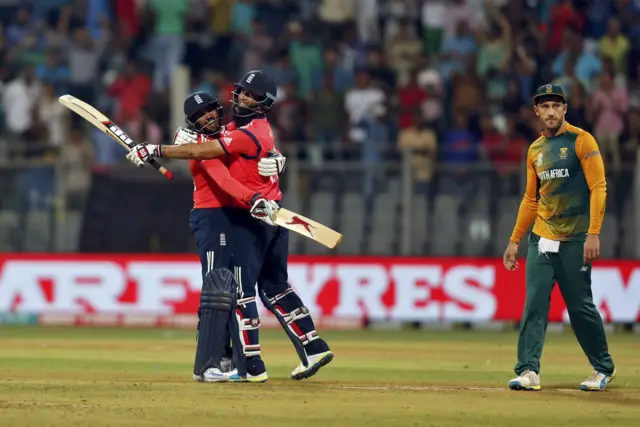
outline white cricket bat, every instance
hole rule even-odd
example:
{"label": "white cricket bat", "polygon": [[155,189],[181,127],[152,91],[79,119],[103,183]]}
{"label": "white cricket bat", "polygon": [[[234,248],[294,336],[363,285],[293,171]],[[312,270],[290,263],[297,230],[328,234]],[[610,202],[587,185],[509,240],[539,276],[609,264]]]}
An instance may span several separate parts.
{"label": "white cricket bat", "polygon": [[[77,114],[108,135],[129,151],[133,148],[136,144],[123,130],[116,125],[106,116],[89,104],[71,95],[67,94],[59,97],[59,102],[63,105]],[[168,179],[173,179],[173,174],[163,166],[155,159],[151,159],[149,163]]]}
{"label": "white cricket bat", "polygon": [[281,207],[277,212],[274,222],[278,225],[298,233],[319,243],[331,249],[335,248],[341,243],[343,236],[336,231],[326,226],[301,215]]}

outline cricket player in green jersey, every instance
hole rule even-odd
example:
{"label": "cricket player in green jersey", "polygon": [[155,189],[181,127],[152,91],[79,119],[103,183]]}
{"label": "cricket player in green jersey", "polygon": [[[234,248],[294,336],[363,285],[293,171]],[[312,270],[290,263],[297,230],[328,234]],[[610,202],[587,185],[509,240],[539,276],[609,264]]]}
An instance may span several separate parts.
{"label": "cricket player in green jersey", "polygon": [[516,390],[540,390],[540,361],[547,328],[551,291],[557,281],[567,308],[571,325],[579,343],[593,368],[592,374],[580,384],[580,390],[601,392],[615,376],[615,367],[609,352],[602,319],[593,302],[591,287],[591,264],[599,255],[600,245],[599,236],[605,212],[606,194],[606,181],[603,161],[597,143],[591,134],[566,122],[565,117],[567,106],[562,88],[557,85],[548,84],[539,88],[534,95],[534,111],[544,124],[544,133],[528,148],[526,191],[518,212],[516,223],[503,259],[505,267],[514,271],[518,266],[516,259],[519,242],[533,223],[533,230],[529,237],[526,264],[526,301],[521,322],[515,370],[517,377],[509,382],[509,388]]}

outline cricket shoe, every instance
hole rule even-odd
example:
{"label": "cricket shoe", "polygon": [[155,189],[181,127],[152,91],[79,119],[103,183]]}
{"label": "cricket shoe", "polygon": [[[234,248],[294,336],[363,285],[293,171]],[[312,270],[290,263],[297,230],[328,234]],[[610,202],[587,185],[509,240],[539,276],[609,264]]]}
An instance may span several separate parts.
{"label": "cricket shoe", "polygon": [[227,357],[222,357],[220,364],[220,369],[215,368],[211,368],[207,369],[203,375],[199,375],[193,374],[193,380],[200,382],[222,382],[227,381],[233,370],[233,360]]}
{"label": "cricket shoe", "polygon": [[609,376],[594,370],[590,376],[584,381],[580,385],[580,389],[583,391],[600,391],[604,390],[609,383],[613,380],[616,374],[615,368],[614,372]]}
{"label": "cricket shoe", "polygon": [[265,365],[261,358],[259,356],[248,358],[246,362],[247,374],[243,376],[239,375],[237,369],[234,369],[228,373],[228,380],[231,382],[240,382],[259,383],[266,382],[268,378]]}
{"label": "cricket shoe", "polygon": [[229,381],[229,378],[232,372],[223,372],[217,368],[208,368],[204,373],[202,377],[202,382],[225,382]]}
{"label": "cricket shoe", "polygon": [[542,389],[541,388],[539,375],[533,371],[529,370],[526,370],[517,377],[513,379],[509,382],[509,388],[513,390],[538,391]]}
{"label": "cricket shoe", "polygon": [[307,356],[308,365],[306,366],[301,362],[291,373],[290,377],[295,380],[300,380],[312,377],[314,375],[319,371],[319,369],[328,364],[333,360],[334,356],[332,351],[328,350],[317,354]]}

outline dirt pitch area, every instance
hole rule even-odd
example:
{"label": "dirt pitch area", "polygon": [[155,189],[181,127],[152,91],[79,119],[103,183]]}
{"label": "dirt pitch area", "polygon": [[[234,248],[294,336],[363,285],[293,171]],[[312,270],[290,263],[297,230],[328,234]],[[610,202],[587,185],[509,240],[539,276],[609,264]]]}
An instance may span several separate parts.
{"label": "dirt pitch area", "polygon": [[543,392],[510,392],[506,386],[513,373],[516,333],[444,332],[383,332],[369,331],[324,333],[336,354],[335,361],[313,378],[298,383],[287,378],[297,362],[293,348],[281,331],[263,331],[263,354],[271,378],[265,384],[205,384],[192,382],[191,375],[195,335],[192,331],[2,327],[0,331],[0,427],[49,426],[230,426],[370,426],[455,426],[588,425],[633,426],[640,421],[640,337],[636,335],[610,335],[610,345],[619,375],[604,393],[586,393],[578,390],[578,385],[591,371],[574,337],[568,334],[549,336],[543,359]]}

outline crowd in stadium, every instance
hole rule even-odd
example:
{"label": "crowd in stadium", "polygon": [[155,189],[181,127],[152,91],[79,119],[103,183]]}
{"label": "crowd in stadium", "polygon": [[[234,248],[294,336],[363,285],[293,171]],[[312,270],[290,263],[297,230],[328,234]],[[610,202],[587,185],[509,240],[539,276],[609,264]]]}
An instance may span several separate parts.
{"label": "crowd in stadium", "polygon": [[[493,162],[499,173],[512,173],[507,164],[522,161],[527,145],[540,133],[533,113],[531,96],[537,86],[552,81],[563,86],[569,104],[568,121],[595,134],[611,171],[633,162],[640,135],[640,26],[640,2],[631,0],[604,1],[568,0],[378,0],[8,0],[1,3],[0,55],[1,129],[0,151],[2,159],[60,157],[71,164],[108,165],[123,161],[122,148],[105,140],[106,134],[81,132],[78,120],[67,126],[66,111],[57,101],[57,95],[71,93],[99,107],[137,139],[155,143],[170,141],[168,89],[172,72],[180,62],[191,68],[192,90],[206,90],[218,95],[227,108],[233,81],[247,69],[264,68],[274,77],[280,89],[272,120],[281,143],[296,142],[303,158],[319,162],[332,158],[377,162],[392,156],[400,146],[414,148],[414,180],[426,183],[433,178],[435,162],[464,167],[483,160]],[[73,182],[85,180],[81,169]]]}

